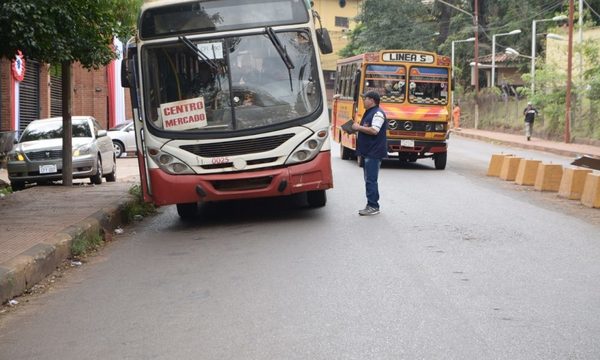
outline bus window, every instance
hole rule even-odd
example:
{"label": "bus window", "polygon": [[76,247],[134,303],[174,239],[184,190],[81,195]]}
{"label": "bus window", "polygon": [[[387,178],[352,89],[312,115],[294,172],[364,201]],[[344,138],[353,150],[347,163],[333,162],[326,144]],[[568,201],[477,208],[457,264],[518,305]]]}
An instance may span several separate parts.
{"label": "bus window", "polygon": [[444,68],[416,67],[412,67],[410,71],[409,84],[409,99],[411,103],[424,104],[448,104],[448,69]]}
{"label": "bus window", "polygon": [[399,103],[404,101],[405,97],[406,72],[405,67],[393,65],[367,65],[365,76],[364,92],[371,91],[375,91],[380,94],[382,102],[393,103]]}

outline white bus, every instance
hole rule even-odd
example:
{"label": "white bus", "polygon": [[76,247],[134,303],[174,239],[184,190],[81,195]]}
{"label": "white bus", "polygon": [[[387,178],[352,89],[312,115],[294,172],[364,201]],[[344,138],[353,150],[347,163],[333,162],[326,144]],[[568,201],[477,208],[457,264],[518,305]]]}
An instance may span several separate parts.
{"label": "white bus", "polygon": [[136,37],[128,43],[122,70],[122,83],[131,93],[142,188],[145,200],[159,206],[177,203],[178,214],[184,218],[195,216],[199,202],[276,196],[306,193],[308,204],[313,207],[325,206],[326,190],[333,186],[330,160],[329,123],[324,83],[318,52],[332,53],[331,43],[326,28],[315,29],[314,19],[319,17],[305,0],[208,0],[180,1],[167,0],[146,3],[142,8]]}

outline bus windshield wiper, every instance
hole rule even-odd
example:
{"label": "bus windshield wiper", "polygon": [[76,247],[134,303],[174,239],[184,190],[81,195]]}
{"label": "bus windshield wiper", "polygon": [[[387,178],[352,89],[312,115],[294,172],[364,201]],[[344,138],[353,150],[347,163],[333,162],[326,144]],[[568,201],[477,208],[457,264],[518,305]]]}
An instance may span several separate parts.
{"label": "bus windshield wiper", "polygon": [[271,27],[266,27],[265,30],[267,35],[273,44],[286,66],[288,70],[290,85],[292,92],[293,90],[291,70],[295,68],[295,67],[285,47],[281,43],[279,39]]}
{"label": "bus windshield wiper", "polygon": [[219,69],[217,64],[212,60],[193,43],[186,37],[184,36],[179,36],[178,39],[183,42],[186,47],[196,54],[201,60],[207,63],[213,72],[218,72]]}

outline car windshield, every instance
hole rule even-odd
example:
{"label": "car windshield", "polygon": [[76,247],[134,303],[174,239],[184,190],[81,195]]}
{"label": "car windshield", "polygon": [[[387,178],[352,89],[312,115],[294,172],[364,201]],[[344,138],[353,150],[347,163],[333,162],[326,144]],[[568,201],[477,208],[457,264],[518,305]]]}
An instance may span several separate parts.
{"label": "car windshield", "polygon": [[[62,139],[63,135],[63,127],[62,120],[54,121],[56,120],[47,120],[45,121],[37,121],[33,122],[26,127],[20,140],[20,142],[24,142],[40,140],[57,139]],[[92,137],[91,129],[88,124],[87,120],[72,120],[72,137],[75,138]]]}
{"label": "car windshield", "polygon": [[[147,46],[144,52],[145,71],[143,75],[145,96],[145,111],[151,125],[158,129],[175,132],[206,132],[243,130],[270,126],[305,117],[315,112],[320,105],[322,96],[315,53],[307,31],[288,31],[275,33],[288,55],[294,68],[289,70],[281,55],[277,51],[271,39],[266,34],[214,39],[209,41],[195,42],[188,47],[185,43],[186,39],[169,45]],[[198,55],[194,47],[200,50]]]}

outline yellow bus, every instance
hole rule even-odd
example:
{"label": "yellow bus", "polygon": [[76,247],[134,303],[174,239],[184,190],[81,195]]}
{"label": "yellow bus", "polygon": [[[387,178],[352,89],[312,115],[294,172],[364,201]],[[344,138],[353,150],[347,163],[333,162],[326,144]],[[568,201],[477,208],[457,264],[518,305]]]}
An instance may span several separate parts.
{"label": "yellow bus", "polygon": [[380,107],[386,112],[388,124],[388,157],[413,162],[423,158],[433,158],[436,169],[445,169],[447,160],[447,143],[451,113],[451,78],[451,61],[449,57],[429,52],[410,50],[383,50],[379,52],[365,53],[337,61],[335,92],[332,104],[332,138],[340,144],[341,159],[355,159],[356,135],[343,132],[340,126],[351,119],[359,123],[365,110],[359,95],[369,91],[379,92],[381,99]]}

